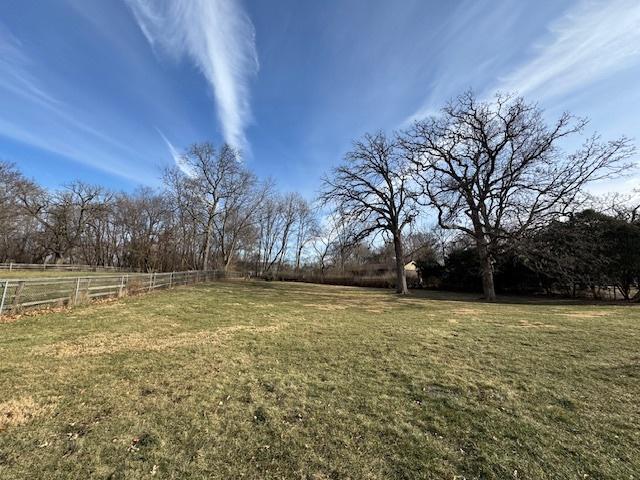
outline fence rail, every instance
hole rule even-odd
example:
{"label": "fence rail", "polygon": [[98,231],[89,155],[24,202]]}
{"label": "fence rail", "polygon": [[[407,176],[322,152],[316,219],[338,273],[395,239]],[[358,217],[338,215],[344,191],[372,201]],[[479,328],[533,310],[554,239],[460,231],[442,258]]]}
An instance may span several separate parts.
{"label": "fence rail", "polygon": [[17,270],[29,270],[52,271],[81,271],[108,272],[127,271],[119,267],[107,266],[84,265],[72,264],[59,264],[55,263],[47,264],[32,264],[8,262],[0,263],[0,270],[6,270],[10,271]]}
{"label": "fence rail", "polygon": [[18,313],[24,309],[51,306],[71,306],[89,302],[96,299],[108,297],[121,297],[132,294],[150,292],[160,289],[167,289],[179,286],[211,281],[226,278],[242,278],[241,274],[234,272],[210,271],[186,271],[166,273],[132,273],[116,275],[87,276],[52,278],[12,279],[0,280],[0,316],[12,313]]}

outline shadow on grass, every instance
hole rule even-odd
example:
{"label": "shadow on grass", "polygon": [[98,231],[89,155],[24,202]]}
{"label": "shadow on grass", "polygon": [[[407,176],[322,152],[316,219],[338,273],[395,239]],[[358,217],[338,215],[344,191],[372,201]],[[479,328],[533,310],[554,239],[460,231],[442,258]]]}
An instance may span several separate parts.
{"label": "shadow on grass", "polygon": [[412,289],[410,292],[410,298],[421,298],[427,300],[475,302],[489,304],[543,305],[572,305],[609,306],[613,305],[618,306],[640,306],[640,304],[621,300],[602,300],[571,298],[556,296],[545,296],[502,294],[498,294],[497,300],[493,302],[488,302],[483,298],[481,293],[453,292],[449,291]]}
{"label": "shadow on grass", "polygon": [[396,294],[393,290],[389,289],[354,286],[346,286],[296,281],[252,280],[252,282],[263,287],[277,291],[279,285],[285,284],[292,285],[312,285],[338,289],[351,289],[369,291],[386,292],[398,299],[404,298],[417,299],[422,299],[426,301],[447,301],[474,302],[488,304],[531,305],[565,305],[570,306],[574,305],[591,306],[623,306],[640,308],[640,304],[622,300],[601,300],[561,297],[562,296],[544,296],[504,294],[499,294],[497,300],[493,302],[487,302],[479,292],[461,292],[425,289],[410,289],[409,295],[403,296]]}

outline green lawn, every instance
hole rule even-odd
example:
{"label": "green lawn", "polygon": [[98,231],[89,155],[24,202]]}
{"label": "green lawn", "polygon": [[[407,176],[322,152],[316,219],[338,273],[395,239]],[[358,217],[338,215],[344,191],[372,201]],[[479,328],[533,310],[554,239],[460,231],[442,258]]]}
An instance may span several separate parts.
{"label": "green lawn", "polygon": [[387,291],[298,284],[229,282],[188,287],[0,324],[0,479],[54,478],[385,479],[435,478],[440,479],[633,479],[640,471],[640,307],[530,303],[484,304],[463,295],[428,294],[400,298]]}

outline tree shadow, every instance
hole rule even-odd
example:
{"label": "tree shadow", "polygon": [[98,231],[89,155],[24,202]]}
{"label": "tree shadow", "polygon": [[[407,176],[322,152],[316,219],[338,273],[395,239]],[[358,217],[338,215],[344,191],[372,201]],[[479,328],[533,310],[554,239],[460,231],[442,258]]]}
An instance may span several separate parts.
{"label": "tree shadow", "polygon": [[629,302],[622,300],[599,300],[556,296],[503,294],[498,294],[496,301],[490,302],[486,301],[480,292],[463,292],[427,289],[410,289],[408,295],[400,295],[387,288],[382,288],[348,285],[342,285],[296,281],[289,281],[253,279],[249,282],[262,288],[272,290],[281,294],[285,294],[281,290],[281,285],[296,285],[303,288],[308,285],[327,287],[331,289],[338,289],[342,288],[376,292],[384,292],[390,294],[389,301],[394,302],[404,299],[432,301],[465,302],[480,303],[490,305],[523,305],[592,306],[613,306],[640,307],[640,303]]}
{"label": "tree shadow", "polygon": [[471,302],[489,304],[526,305],[556,305],[561,306],[565,305],[570,306],[576,305],[591,306],[615,306],[640,307],[640,303],[635,303],[622,300],[605,300],[589,299],[535,295],[498,294],[497,300],[493,302],[488,302],[483,298],[481,293],[471,292],[459,292],[438,290],[420,289],[411,289],[408,298],[435,301],[448,301]]}

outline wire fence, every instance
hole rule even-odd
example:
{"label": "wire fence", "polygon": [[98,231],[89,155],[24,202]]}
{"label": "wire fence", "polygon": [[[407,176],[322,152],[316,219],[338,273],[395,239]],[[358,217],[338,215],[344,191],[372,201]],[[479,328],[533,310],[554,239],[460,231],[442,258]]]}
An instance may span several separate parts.
{"label": "wire fence", "polygon": [[19,313],[25,309],[42,308],[49,306],[72,306],[86,303],[98,299],[112,297],[122,297],[127,295],[151,292],[160,289],[169,289],[177,286],[194,284],[228,278],[243,278],[242,274],[235,272],[209,271],[186,271],[166,273],[132,273],[117,275],[88,276],[52,278],[12,279],[0,280],[0,316]]}
{"label": "wire fence", "polygon": [[45,264],[33,264],[9,262],[0,263],[0,270],[6,270],[10,271],[19,270],[59,271],[82,271],[87,272],[91,271],[96,272],[108,272],[127,271],[119,267],[107,266],[84,265],[72,264],[59,264],[55,263]]}

